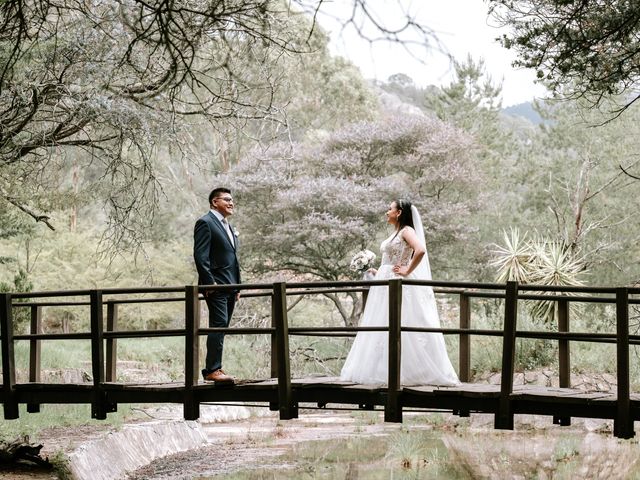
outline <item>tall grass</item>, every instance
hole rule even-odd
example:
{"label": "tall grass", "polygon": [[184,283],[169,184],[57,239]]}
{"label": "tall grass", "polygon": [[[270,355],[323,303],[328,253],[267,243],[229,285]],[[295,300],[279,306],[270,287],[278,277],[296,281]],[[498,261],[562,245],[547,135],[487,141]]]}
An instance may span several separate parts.
{"label": "tall grass", "polygon": [[106,420],[91,420],[91,405],[84,405],[68,404],[66,405],[42,405],[39,413],[27,413],[24,405],[19,406],[19,418],[12,420],[3,420],[0,424],[0,439],[7,439],[12,440],[18,437],[29,436],[32,441],[37,441],[42,432],[47,429],[61,427],[67,427],[83,425],[102,425],[106,424],[117,427],[121,426],[133,414],[131,405],[118,405],[118,412],[109,413]]}

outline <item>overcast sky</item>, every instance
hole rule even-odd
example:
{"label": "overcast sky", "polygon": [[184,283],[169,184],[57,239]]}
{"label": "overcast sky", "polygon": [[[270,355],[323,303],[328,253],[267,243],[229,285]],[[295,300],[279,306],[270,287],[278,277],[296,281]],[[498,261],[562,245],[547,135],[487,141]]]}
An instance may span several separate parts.
{"label": "overcast sky", "polygon": [[[388,25],[397,25],[402,17],[403,9],[436,32],[438,38],[449,53],[459,60],[464,60],[469,52],[474,59],[484,58],[486,70],[496,82],[503,80],[503,106],[509,106],[545,96],[545,90],[542,86],[534,84],[535,72],[531,70],[515,69],[510,65],[515,56],[512,52],[501,47],[494,39],[502,33],[487,17],[487,4],[482,0],[401,0],[402,6],[392,0],[372,0],[366,4],[372,6],[377,16]],[[413,48],[413,56],[401,46],[387,43],[370,43],[360,37],[352,27],[344,30],[327,16],[319,16],[319,22],[331,35],[330,49],[333,53],[347,58],[359,67],[364,77],[370,79],[387,80],[390,75],[403,72],[411,77],[418,86],[445,85],[452,81],[452,68],[447,58],[435,49],[427,51],[423,48]],[[351,13],[343,8],[352,2],[344,0],[337,0],[326,4],[327,11],[345,17]]]}

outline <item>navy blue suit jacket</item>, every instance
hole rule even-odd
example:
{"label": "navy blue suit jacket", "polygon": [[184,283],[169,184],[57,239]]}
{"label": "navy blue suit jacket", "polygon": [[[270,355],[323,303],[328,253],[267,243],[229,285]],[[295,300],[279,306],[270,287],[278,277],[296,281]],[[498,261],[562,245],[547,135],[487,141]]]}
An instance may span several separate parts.
{"label": "navy blue suit jacket", "polygon": [[238,248],[238,238],[234,233],[235,245],[230,241],[227,233],[221,223],[211,211],[197,220],[194,229],[194,258],[199,277],[198,285],[225,284],[237,284],[241,282],[239,265],[237,252]]}

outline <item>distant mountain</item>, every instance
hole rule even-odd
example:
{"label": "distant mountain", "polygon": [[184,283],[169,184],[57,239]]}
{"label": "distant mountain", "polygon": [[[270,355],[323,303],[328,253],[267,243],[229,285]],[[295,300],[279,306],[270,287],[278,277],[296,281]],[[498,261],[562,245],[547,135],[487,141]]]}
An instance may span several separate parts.
{"label": "distant mountain", "polygon": [[507,107],[502,109],[502,113],[509,116],[516,117],[522,117],[526,119],[530,122],[534,124],[540,124],[544,122],[541,116],[534,110],[532,102],[525,102],[519,104]]}

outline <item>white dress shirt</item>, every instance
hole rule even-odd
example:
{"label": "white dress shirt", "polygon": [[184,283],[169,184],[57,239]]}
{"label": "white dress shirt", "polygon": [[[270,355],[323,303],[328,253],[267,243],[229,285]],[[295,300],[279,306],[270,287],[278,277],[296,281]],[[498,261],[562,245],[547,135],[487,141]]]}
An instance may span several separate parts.
{"label": "white dress shirt", "polygon": [[211,209],[210,211],[213,213],[216,218],[220,221],[228,236],[231,242],[231,244],[235,246],[235,244],[234,237],[229,224],[225,217],[219,212],[217,210]]}

